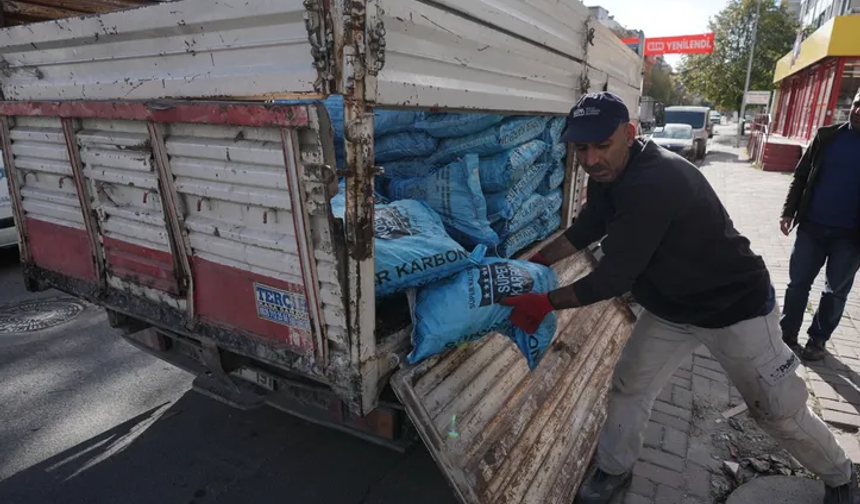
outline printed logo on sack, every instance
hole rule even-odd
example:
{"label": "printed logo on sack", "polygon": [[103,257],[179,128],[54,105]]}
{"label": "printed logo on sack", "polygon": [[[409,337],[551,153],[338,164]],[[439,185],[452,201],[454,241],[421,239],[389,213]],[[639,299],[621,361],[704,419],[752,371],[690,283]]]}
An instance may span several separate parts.
{"label": "printed logo on sack", "polygon": [[288,326],[293,328],[306,330],[310,330],[309,312],[306,297],[298,293],[285,291],[260,284],[254,284],[256,305],[259,318]]}
{"label": "printed logo on sack", "polygon": [[374,216],[374,234],[375,238],[389,240],[420,234],[418,230],[412,227],[410,220],[399,211],[399,209],[392,207],[376,209]]}
{"label": "printed logo on sack", "polygon": [[531,291],[534,284],[534,279],[526,270],[507,263],[494,263],[482,267],[480,270],[479,283],[481,291],[481,298],[479,306],[486,306],[497,303],[503,298],[523,294]]}

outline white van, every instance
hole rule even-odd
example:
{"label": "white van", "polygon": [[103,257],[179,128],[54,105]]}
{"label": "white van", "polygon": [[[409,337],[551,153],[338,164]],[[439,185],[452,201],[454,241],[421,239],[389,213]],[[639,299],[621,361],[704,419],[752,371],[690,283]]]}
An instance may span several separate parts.
{"label": "white van", "polygon": [[2,151],[0,151],[0,248],[10,247],[18,244],[18,238],[13,216],[11,203],[6,176],[6,172],[2,155]]}
{"label": "white van", "polygon": [[710,110],[708,107],[692,106],[674,106],[665,108],[664,113],[664,124],[674,123],[690,125],[693,129],[693,137],[696,148],[696,159],[704,159],[707,151],[707,146],[708,140],[711,136],[712,125],[710,124],[709,115]]}

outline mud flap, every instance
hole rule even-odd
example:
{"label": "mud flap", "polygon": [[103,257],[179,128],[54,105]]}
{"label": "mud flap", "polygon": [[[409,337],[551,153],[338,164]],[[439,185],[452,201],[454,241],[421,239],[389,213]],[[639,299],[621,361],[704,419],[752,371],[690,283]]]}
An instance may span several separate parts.
{"label": "mud flap", "polygon": [[[615,363],[632,330],[635,317],[625,303],[618,299],[560,313],[558,333],[546,356],[534,372],[529,372],[525,359],[506,337],[494,334],[470,345],[400,370],[391,380],[394,389],[430,452],[450,482],[460,502],[465,504],[552,503],[569,504],[586,470],[605,416],[606,395]],[[590,254],[582,253],[555,265],[563,286],[589,273],[596,263]]]}

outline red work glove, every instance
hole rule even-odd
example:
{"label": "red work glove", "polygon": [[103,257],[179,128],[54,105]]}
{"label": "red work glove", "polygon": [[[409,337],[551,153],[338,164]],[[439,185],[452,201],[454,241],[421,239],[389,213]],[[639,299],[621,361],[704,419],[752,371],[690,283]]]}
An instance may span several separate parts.
{"label": "red work glove", "polygon": [[537,330],[546,316],[556,310],[549,299],[548,294],[531,293],[502,299],[501,304],[508,306],[512,306],[513,310],[509,318],[514,325],[528,334],[534,334]]}
{"label": "red work glove", "polygon": [[536,252],[528,261],[548,267],[551,267],[551,264],[544,258],[540,252]]}

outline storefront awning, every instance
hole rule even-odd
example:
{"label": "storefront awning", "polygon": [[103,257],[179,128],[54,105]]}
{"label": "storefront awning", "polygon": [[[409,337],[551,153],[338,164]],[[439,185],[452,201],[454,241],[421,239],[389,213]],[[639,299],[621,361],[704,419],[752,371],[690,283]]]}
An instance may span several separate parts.
{"label": "storefront awning", "polygon": [[856,56],[860,57],[860,15],[848,15],[833,18],[823,25],[805,40],[801,44],[799,53],[795,58],[793,52],[788,53],[777,62],[774,74],[774,82],[777,83],[827,57]]}

